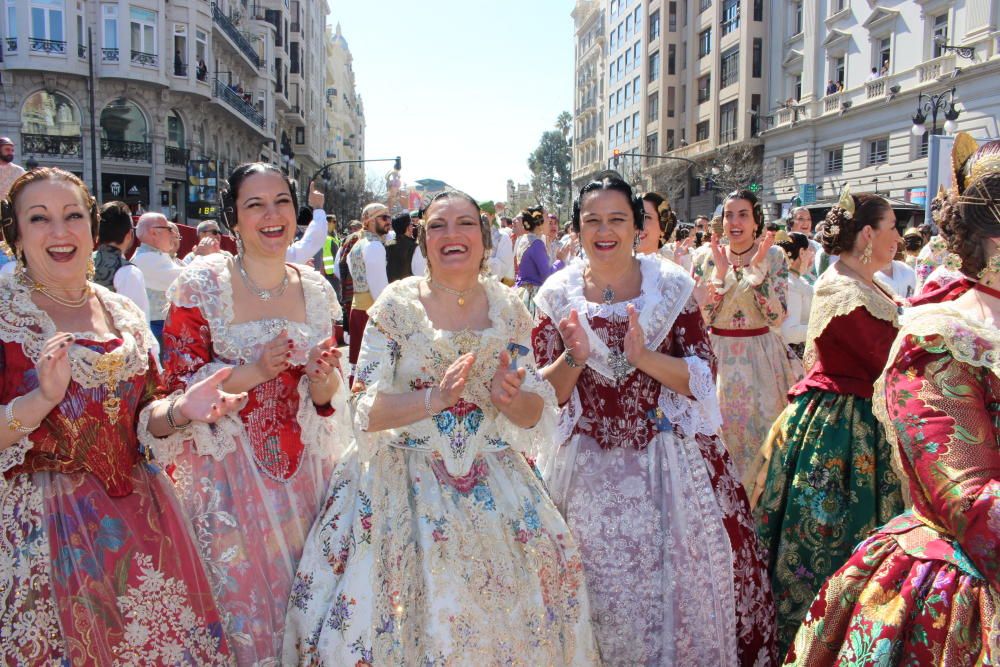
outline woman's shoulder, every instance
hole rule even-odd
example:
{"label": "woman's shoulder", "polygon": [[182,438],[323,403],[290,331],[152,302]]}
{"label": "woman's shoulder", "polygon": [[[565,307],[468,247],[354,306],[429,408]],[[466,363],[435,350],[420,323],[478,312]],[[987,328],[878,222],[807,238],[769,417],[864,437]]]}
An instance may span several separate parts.
{"label": "woman's shoulder", "polygon": [[176,306],[190,308],[194,307],[203,308],[214,300],[221,298],[231,284],[230,257],[221,253],[215,253],[200,257],[187,266],[168,289],[166,293],[168,301]]}
{"label": "woman's shoulder", "polygon": [[972,366],[989,368],[994,374],[1000,374],[1000,331],[974,318],[953,302],[927,304],[912,308],[904,315],[898,339],[907,348],[934,354],[946,354]]}

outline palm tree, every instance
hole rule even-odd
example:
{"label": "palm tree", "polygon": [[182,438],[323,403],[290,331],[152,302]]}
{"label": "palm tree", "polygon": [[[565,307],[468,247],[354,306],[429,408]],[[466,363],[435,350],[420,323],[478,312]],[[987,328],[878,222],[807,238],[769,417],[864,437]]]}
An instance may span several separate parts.
{"label": "palm tree", "polygon": [[555,125],[556,129],[560,131],[565,139],[567,139],[572,125],[572,116],[567,111],[563,111],[557,117]]}

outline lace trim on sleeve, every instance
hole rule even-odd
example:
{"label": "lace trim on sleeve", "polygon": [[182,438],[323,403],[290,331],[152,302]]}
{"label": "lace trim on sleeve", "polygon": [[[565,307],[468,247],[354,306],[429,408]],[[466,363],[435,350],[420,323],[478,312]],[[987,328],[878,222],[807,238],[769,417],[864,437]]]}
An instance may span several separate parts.
{"label": "lace trim on sleeve", "polygon": [[322,459],[329,458],[339,460],[350,446],[351,440],[351,429],[346,382],[342,376],[338,388],[331,401],[331,406],[334,410],[333,414],[326,416],[319,415],[309,393],[309,384],[308,377],[303,375],[298,385],[299,404],[297,418],[301,431],[301,438],[306,452],[315,457]]}
{"label": "lace trim on sleeve", "polygon": [[0,452],[0,491],[8,484],[5,475],[6,472],[24,463],[25,455],[28,450],[32,448],[32,443],[27,435]]}
{"label": "lace trim on sleeve", "polygon": [[498,412],[496,419],[496,424],[500,437],[515,449],[534,459],[551,455],[549,451],[559,447],[560,442],[555,437],[560,415],[553,386],[539,375],[533,366],[528,369],[521,387],[522,392],[538,394],[543,400],[542,412],[535,425],[527,429],[517,426],[502,413]]}
{"label": "lace trim on sleeve", "polygon": [[[157,437],[150,433],[148,425],[153,409],[159,402],[155,401],[147,405],[140,413],[137,428],[138,439],[141,446],[148,453],[161,465],[167,465],[171,463],[183,452],[185,443],[192,438],[192,431],[194,424],[188,426],[163,437]],[[179,390],[170,395],[168,399],[183,393]]]}
{"label": "lace trim on sleeve", "polygon": [[714,379],[710,365],[703,358],[692,356],[683,358],[689,370],[689,386],[693,398],[683,396],[668,388],[662,387],[659,395],[658,406],[670,422],[678,427],[688,437],[700,434],[711,436],[716,435],[722,424],[721,410],[718,401]]}

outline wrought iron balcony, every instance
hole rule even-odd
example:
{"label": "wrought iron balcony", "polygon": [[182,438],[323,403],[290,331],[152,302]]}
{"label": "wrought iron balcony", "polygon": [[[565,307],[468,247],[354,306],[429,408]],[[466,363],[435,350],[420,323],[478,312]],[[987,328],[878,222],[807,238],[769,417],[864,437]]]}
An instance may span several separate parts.
{"label": "wrought iron balcony", "polygon": [[42,134],[26,134],[21,134],[22,142],[22,153],[69,157],[82,157],[81,139],[80,135],[70,136],[62,136]]}
{"label": "wrought iron balcony", "polygon": [[7,52],[16,52],[17,50],[18,41],[16,37],[7,37],[6,42]]}
{"label": "wrought iron balcony", "polygon": [[35,38],[29,38],[29,46],[31,51],[52,54],[64,54],[66,49],[66,41],[50,40]]}
{"label": "wrought iron balcony", "polygon": [[119,62],[119,48],[102,48],[102,60],[106,62]]}
{"label": "wrought iron balcony", "polygon": [[155,54],[147,53],[135,50],[131,50],[131,62],[139,65],[155,67],[158,61],[158,56]]}
{"label": "wrought iron balcony", "polygon": [[141,162],[151,162],[152,144],[143,142],[101,139],[101,154],[102,158],[108,158]]}
{"label": "wrought iron balcony", "polygon": [[212,2],[212,8],[213,20],[247,58],[255,66],[259,68],[261,64],[260,58],[250,42],[244,34],[240,32],[227,16],[220,10],[216,3]]}
{"label": "wrought iron balcony", "polygon": [[228,105],[250,121],[259,127],[264,129],[265,123],[264,116],[254,107],[248,103],[237,93],[219,80],[215,78],[214,83],[214,92],[216,97],[222,99]]}
{"label": "wrought iron balcony", "polygon": [[167,164],[179,166],[186,166],[189,159],[190,150],[182,147],[166,146],[165,149],[165,160]]}

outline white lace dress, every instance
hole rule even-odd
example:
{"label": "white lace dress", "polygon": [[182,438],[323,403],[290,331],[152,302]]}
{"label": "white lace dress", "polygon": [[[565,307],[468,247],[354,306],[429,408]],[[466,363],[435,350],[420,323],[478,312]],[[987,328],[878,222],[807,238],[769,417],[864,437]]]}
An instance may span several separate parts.
{"label": "white lace dress", "polygon": [[[488,278],[481,281],[488,295],[490,327],[482,331],[445,332],[433,328],[418,297],[418,277],[391,283],[370,311],[354,384],[355,424],[359,447],[338,466],[322,514],[312,530],[297,575],[286,626],[285,665],[589,665],[597,662],[580,555],[567,527],[526,458],[551,443],[556,415],[553,388],[536,374],[531,353],[519,360],[528,373],[521,390],[538,394],[546,401],[542,419],[531,429],[519,429],[493,407],[488,388],[502,350],[512,342],[528,345],[531,325],[529,314],[510,289]],[[455,358],[471,350],[478,356],[464,393],[451,409],[407,426],[367,433],[370,411],[378,394],[402,394],[436,384]]]}
{"label": "white lace dress", "polygon": [[548,280],[536,297],[538,321],[533,338],[535,353],[542,366],[555,362],[564,349],[556,324],[575,308],[589,337],[592,353],[560,418],[559,449],[539,463],[553,498],[564,513],[582,551],[600,652],[605,665],[768,665],[774,662],[774,609],[747,502],[729,456],[716,434],[722,422],[713,381],[714,359],[699,309],[692,298],[693,282],[679,266],[654,256],[641,257],[642,293],[634,301],[649,349],[684,359],[690,372],[691,396],[681,396],[628,364],[622,346],[628,325],[627,302],[608,305],[588,302],[583,295],[583,262],[576,262]]}
{"label": "white lace dress", "polygon": [[229,642],[241,664],[277,664],[290,586],[309,530],[316,517],[339,453],[350,444],[350,425],[345,382],[330,406],[314,406],[308,392],[308,380],[303,371],[309,349],[331,335],[342,312],[332,289],[323,277],[307,267],[299,267],[308,321],[272,319],[234,324],[231,260],[223,255],[212,255],[193,262],[168,291],[170,308],[164,328],[164,363],[167,387],[177,391],[227,366],[255,363],[262,347],[284,329],[293,341],[291,368],[250,390],[248,403],[238,415],[227,416],[214,425],[195,424],[192,440],[179,436],[143,439],[160,463],[171,466],[176,490],[185,508],[211,579],[214,593],[222,609]]}

